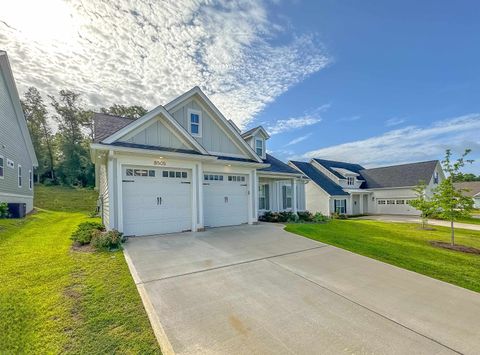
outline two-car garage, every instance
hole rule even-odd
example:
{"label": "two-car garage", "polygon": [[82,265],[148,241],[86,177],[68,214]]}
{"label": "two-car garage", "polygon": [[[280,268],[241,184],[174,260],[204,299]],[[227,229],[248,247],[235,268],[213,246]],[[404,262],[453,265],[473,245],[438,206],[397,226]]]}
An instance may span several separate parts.
{"label": "two-car garage", "polygon": [[[194,198],[192,171],[188,169],[129,166],[122,166],[122,198],[123,234],[128,235],[148,235],[170,233],[191,230],[194,216]],[[214,227],[243,224],[248,222],[248,198],[249,194],[248,185],[248,174],[206,172],[202,175],[203,197],[203,217],[205,227]]]}

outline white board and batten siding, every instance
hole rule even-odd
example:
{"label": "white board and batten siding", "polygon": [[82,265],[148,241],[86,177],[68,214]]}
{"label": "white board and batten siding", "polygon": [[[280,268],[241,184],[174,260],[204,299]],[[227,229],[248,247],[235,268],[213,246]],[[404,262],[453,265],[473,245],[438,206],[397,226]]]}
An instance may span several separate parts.
{"label": "white board and batten siding", "polygon": [[201,135],[199,136],[193,135],[194,139],[198,142],[209,152],[216,153],[220,153],[225,155],[240,156],[248,158],[239,148],[226,133],[224,129],[213,119],[213,113],[204,106],[199,104],[195,99],[191,99],[171,113],[175,120],[189,133],[189,125],[190,121],[189,112],[200,113],[201,119]]}
{"label": "white board and batten siding", "polygon": [[144,127],[140,127],[136,130],[119,139],[120,142],[132,143],[137,144],[152,146],[165,147],[175,149],[189,149],[170,129],[166,127],[164,123],[159,120],[157,120]]}

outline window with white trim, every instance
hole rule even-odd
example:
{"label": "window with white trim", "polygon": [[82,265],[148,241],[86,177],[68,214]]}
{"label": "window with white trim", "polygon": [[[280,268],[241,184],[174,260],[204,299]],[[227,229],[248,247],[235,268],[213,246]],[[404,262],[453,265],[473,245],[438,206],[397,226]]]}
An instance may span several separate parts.
{"label": "window with white trim", "polygon": [[266,184],[259,184],[259,210],[269,210],[269,184],[264,183]]}
{"label": "window with white trim", "polygon": [[283,210],[292,208],[292,186],[287,185],[283,185],[285,186],[282,186],[282,200]]}
{"label": "window with white trim", "polygon": [[4,177],[4,157],[2,156],[0,156],[0,178],[3,179]]}
{"label": "window with white trim", "polygon": [[192,136],[195,136],[200,137],[202,134],[202,116],[201,111],[192,110],[188,110],[189,128],[189,132],[190,132]]}
{"label": "window with white trim", "polygon": [[29,189],[32,190],[33,186],[33,177],[32,170],[29,170]]}
{"label": "window with white trim", "polygon": [[395,200],[386,200],[387,205],[391,205],[395,204]]}
{"label": "window with white trim", "polygon": [[384,200],[379,200],[376,202],[380,205],[385,205],[386,203],[386,201]]}
{"label": "window with white trim", "polygon": [[18,187],[21,188],[22,186],[22,166],[20,165],[18,165]]}
{"label": "window with white trim", "polygon": [[351,185],[350,186],[355,184],[355,178],[350,176],[348,177],[347,178],[347,185]]}
{"label": "window with white trim", "polygon": [[255,141],[255,151],[258,156],[263,157],[264,155],[264,140],[259,138],[256,138]]}
{"label": "window with white trim", "polygon": [[405,204],[405,200],[401,199],[403,200],[396,200],[396,204],[399,205],[404,205]]}

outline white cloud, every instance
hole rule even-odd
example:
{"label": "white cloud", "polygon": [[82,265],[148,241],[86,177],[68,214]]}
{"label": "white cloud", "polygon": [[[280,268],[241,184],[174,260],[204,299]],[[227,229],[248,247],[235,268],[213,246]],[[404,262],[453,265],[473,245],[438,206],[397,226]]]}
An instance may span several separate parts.
{"label": "white cloud", "polygon": [[442,158],[446,149],[451,148],[454,152],[461,153],[467,148],[471,148],[474,156],[479,156],[480,148],[480,113],[475,113],[437,122],[426,128],[411,126],[390,131],[378,136],[311,151],[295,158],[306,159],[315,157],[361,163],[367,167],[390,164]]}
{"label": "white cloud", "polygon": [[[242,128],[268,104],[292,86],[325,67],[330,60],[321,44],[311,34],[289,35],[281,23],[274,23],[269,19],[266,3],[254,0],[243,1],[211,0],[185,1],[124,0],[108,2],[72,0],[67,2],[59,0],[45,0],[39,5],[38,0],[17,0],[7,2],[0,13],[0,47],[8,52],[20,92],[33,85],[39,88],[43,94],[56,94],[60,88],[69,88],[83,93],[88,104],[95,107],[119,104],[140,104],[148,108],[165,103],[194,86],[199,85],[226,116],[233,119]],[[279,36],[290,39],[278,44]]]}
{"label": "white cloud", "polygon": [[405,122],[406,120],[407,119],[394,117],[387,120],[386,119],[385,125],[388,127],[399,125]]}
{"label": "white cloud", "polygon": [[322,121],[320,114],[331,106],[328,104],[326,104],[321,106],[310,112],[305,113],[299,117],[294,117],[283,119],[278,120],[273,123],[266,126],[266,129],[270,135],[274,135],[288,131],[301,128],[307,126],[313,125]]}
{"label": "white cloud", "polygon": [[299,143],[309,138],[312,134],[310,133],[296,138],[287,143],[286,146],[294,145]]}

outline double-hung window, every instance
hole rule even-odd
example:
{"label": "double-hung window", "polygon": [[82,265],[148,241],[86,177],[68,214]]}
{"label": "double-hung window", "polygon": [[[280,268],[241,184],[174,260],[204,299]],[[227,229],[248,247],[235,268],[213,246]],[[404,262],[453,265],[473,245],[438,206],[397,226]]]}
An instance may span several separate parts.
{"label": "double-hung window", "polygon": [[0,156],[0,179],[3,179],[4,177],[4,157],[2,156]]}
{"label": "double-hung window", "polygon": [[190,110],[188,111],[189,119],[189,130],[192,135],[200,137],[202,134],[202,116],[200,111]]}
{"label": "double-hung window", "polygon": [[21,188],[22,186],[22,166],[20,165],[18,165],[18,187]]}
{"label": "double-hung window", "polygon": [[269,184],[259,184],[259,210],[269,210]]}
{"label": "double-hung window", "polygon": [[255,139],[255,150],[257,155],[261,157],[265,156],[264,155],[264,140],[262,139],[257,139],[259,138]]}
{"label": "double-hung window", "polygon": [[355,181],[355,178],[353,177],[349,177],[351,176],[347,177],[347,185],[351,185],[350,186],[354,185]]}
{"label": "double-hung window", "polygon": [[339,200],[335,199],[334,202],[334,211],[337,213],[341,214],[345,214],[346,212],[346,199],[343,199]]}
{"label": "double-hung window", "polygon": [[284,210],[292,208],[292,186],[285,185],[283,186],[282,187],[282,196],[283,208]]}

